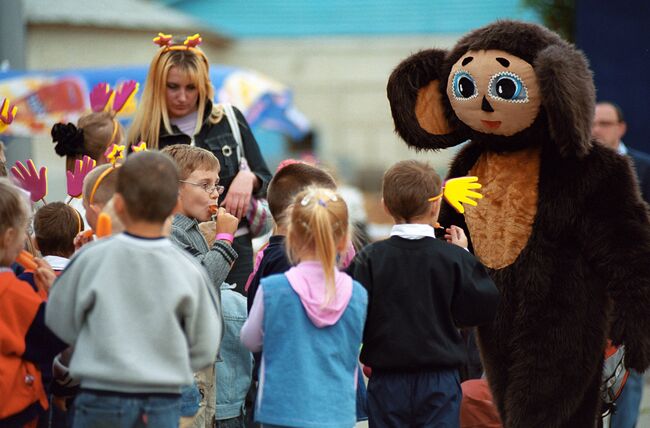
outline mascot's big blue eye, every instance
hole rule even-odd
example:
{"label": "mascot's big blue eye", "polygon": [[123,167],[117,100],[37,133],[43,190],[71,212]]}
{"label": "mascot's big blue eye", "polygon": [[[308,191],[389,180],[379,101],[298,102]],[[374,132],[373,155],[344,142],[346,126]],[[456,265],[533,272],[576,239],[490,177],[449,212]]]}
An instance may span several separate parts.
{"label": "mascot's big blue eye", "polygon": [[477,96],[478,94],[474,80],[471,75],[467,72],[462,70],[458,70],[454,75],[452,83],[454,97],[459,100],[464,100],[472,98]]}
{"label": "mascot's big blue eye", "polygon": [[488,88],[488,93],[490,97],[503,100],[522,103],[528,101],[527,90],[522,80],[516,74],[509,72],[501,72],[494,75],[490,80]]}

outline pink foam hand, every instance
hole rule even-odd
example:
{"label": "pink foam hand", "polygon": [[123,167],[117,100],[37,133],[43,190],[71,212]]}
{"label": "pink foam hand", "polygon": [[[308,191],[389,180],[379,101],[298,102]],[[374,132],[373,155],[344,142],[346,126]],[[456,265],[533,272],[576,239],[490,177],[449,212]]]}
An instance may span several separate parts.
{"label": "pink foam hand", "polygon": [[90,93],[90,100],[91,108],[93,112],[100,112],[104,111],[114,93],[109,84],[105,83],[100,83],[95,85]]}
{"label": "pink foam hand", "polygon": [[139,85],[137,81],[133,80],[129,80],[121,84],[117,90],[113,103],[113,112],[118,113],[121,111],[131,98],[133,98],[139,89]]}
{"label": "pink foam hand", "polygon": [[66,172],[67,180],[67,192],[69,196],[76,198],[80,197],[82,194],[83,186],[83,182],[86,176],[96,165],[96,161],[85,154],[82,160],[76,160],[75,165],[74,172],[68,171]]}
{"label": "pink foam hand", "polygon": [[19,160],[11,169],[12,174],[18,182],[19,186],[30,193],[30,197],[33,202],[36,202],[44,199],[47,194],[47,167],[43,166],[38,173],[36,167],[31,159],[26,160],[27,166],[23,165]]}

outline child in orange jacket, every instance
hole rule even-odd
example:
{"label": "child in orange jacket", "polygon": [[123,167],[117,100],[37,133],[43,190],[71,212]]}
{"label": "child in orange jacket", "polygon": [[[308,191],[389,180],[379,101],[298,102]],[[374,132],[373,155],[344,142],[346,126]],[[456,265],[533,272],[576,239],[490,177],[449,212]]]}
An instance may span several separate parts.
{"label": "child in orange jacket", "polygon": [[[36,426],[39,416],[49,407],[38,367],[39,363],[52,360],[55,355],[66,347],[44,324],[45,300],[31,288],[29,284],[18,279],[9,267],[23,248],[27,237],[28,203],[19,190],[3,177],[0,181],[0,344],[0,410],[0,426]],[[54,281],[55,275],[50,266],[44,261],[37,258],[34,279],[39,289],[46,293]]]}

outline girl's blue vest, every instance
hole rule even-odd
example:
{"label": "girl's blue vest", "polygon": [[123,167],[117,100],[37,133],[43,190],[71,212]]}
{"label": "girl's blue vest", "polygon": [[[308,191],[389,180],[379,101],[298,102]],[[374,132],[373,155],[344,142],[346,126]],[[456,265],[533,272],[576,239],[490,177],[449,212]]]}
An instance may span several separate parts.
{"label": "girl's blue vest", "polygon": [[299,297],[293,290],[284,274],[269,276],[262,280],[264,305],[264,329],[262,370],[256,407],[256,421],[266,424],[309,428],[314,427],[324,428],[353,427],[356,423],[356,389],[355,374],[366,315],[368,297],[366,290],[354,280],[351,300],[338,322],[332,326],[317,328],[307,316]]}

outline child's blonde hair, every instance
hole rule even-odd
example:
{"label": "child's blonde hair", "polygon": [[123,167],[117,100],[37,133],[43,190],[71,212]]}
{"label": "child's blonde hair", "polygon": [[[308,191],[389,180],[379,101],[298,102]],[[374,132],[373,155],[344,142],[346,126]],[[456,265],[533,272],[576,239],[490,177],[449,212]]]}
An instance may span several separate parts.
{"label": "child's blonde hair", "polygon": [[104,153],[111,144],[121,144],[124,134],[121,126],[112,112],[91,112],[80,117],[76,127],[71,123],[66,124],[58,123],[52,127],[51,134],[55,146],[55,150],[58,155],[66,157],[66,170],[73,171],[75,166],[75,161],[87,155],[96,161],[98,165],[106,163]]}
{"label": "child's blonde hair", "polygon": [[348,239],[348,214],[347,205],[340,195],[330,189],[311,187],[298,194],[294,200],[287,238],[287,248],[289,259],[294,263],[300,262],[300,255],[312,250],[315,256],[322,264],[324,271],[326,283],[326,296],[324,304],[329,303],[336,293],[334,279],[337,257],[337,250],[341,240]]}
{"label": "child's blonde hair", "polygon": [[26,228],[29,216],[29,208],[26,200],[21,194],[19,189],[15,186],[6,178],[0,178],[0,236],[3,236],[6,231],[10,228],[19,229]]}
{"label": "child's blonde hair", "polygon": [[[110,164],[105,164],[96,167],[88,173],[83,182],[83,199],[88,205],[97,204],[104,206],[113,196],[116,190],[119,169]],[[96,185],[99,179],[101,179],[100,183]],[[93,194],[93,188],[95,191]]]}

